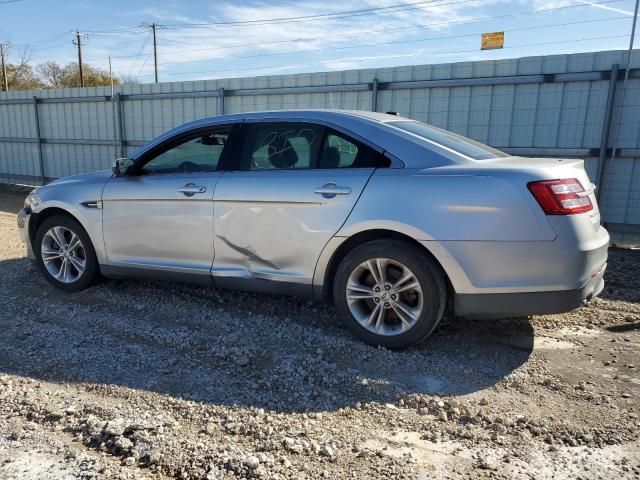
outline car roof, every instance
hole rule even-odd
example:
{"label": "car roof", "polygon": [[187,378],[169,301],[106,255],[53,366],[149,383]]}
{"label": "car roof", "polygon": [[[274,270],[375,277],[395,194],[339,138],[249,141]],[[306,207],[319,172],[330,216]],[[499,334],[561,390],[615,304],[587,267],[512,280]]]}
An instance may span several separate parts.
{"label": "car roof", "polygon": [[365,120],[376,122],[385,122],[403,119],[410,120],[410,119],[393,114],[360,110],[326,109],[279,109],[277,110],[271,110],[237,113],[210,117],[195,121],[185,125],[197,126],[201,124],[220,123],[243,120],[281,119],[298,118],[312,120],[328,120],[326,121],[341,119]]}
{"label": "car roof", "polygon": [[239,113],[205,118],[184,124],[166,133],[134,153],[134,158],[141,155],[158,144],[177,134],[184,133],[193,129],[229,123],[259,121],[264,120],[315,121],[336,127],[363,139],[401,160],[408,168],[422,168],[449,165],[459,163],[466,163],[465,157],[456,154],[398,128],[391,126],[389,122],[404,120],[409,121],[413,120],[399,115],[359,110],[323,109],[288,109]]}

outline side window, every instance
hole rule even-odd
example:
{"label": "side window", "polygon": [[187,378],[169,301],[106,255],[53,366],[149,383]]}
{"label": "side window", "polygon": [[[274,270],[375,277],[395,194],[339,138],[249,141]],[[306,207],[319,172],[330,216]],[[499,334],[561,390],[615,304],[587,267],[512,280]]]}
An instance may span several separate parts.
{"label": "side window", "polygon": [[180,143],[171,147],[147,161],[142,168],[142,173],[153,174],[185,173],[198,172],[215,172],[219,161],[230,134],[231,126],[213,131],[207,131],[186,139]]}
{"label": "side window", "polygon": [[280,123],[258,123],[248,124],[241,151],[239,168],[243,170],[280,169],[307,169],[312,168],[318,153],[322,139],[323,128],[312,124],[288,122]]}
{"label": "side window", "polygon": [[390,161],[380,153],[356,140],[348,138],[343,134],[327,128],[317,168],[329,169],[338,168],[360,168],[383,167],[389,167]]}

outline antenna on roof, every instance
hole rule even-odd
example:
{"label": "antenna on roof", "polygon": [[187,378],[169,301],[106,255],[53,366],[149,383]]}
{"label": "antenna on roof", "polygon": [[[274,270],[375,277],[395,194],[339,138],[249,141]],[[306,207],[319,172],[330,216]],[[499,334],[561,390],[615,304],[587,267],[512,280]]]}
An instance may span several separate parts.
{"label": "antenna on roof", "polygon": [[399,116],[399,113],[394,111],[389,111],[385,113],[391,115]]}

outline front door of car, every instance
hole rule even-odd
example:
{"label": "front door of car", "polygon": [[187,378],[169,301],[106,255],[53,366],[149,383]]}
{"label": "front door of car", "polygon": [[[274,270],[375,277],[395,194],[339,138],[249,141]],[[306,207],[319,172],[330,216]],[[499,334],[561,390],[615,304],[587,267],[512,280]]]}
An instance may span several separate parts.
{"label": "front door of car", "polygon": [[200,274],[209,279],[213,253],[213,196],[216,184],[221,174],[217,170],[218,163],[225,153],[232,126],[223,126],[203,129],[171,139],[138,158],[131,172],[111,179],[106,185],[103,192],[103,226],[105,246],[110,268],[113,274],[132,272],[139,275],[144,270],[162,270],[168,273],[183,274]]}
{"label": "front door of car", "polygon": [[247,286],[260,284],[255,280],[268,280],[297,284],[304,289],[311,285],[316,262],[324,246],[345,222],[376,166],[381,166],[385,159],[381,153],[344,134],[324,126],[309,123],[272,121],[266,122],[245,123],[234,158],[222,166],[225,172],[219,181],[214,196],[214,241],[215,251],[212,274],[217,285],[238,285],[238,280]]}

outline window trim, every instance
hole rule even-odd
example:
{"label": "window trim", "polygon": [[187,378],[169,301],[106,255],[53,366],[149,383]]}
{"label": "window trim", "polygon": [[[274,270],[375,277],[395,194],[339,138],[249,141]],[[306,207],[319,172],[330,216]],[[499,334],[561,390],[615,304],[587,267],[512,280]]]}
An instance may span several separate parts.
{"label": "window trim", "polygon": [[144,152],[139,156],[133,159],[134,163],[128,175],[136,176],[163,175],[174,175],[177,173],[145,173],[143,169],[145,165],[158,156],[168,151],[205,133],[216,133],[217,130],[231,128],[229,135],[230,142],[226,144],[220,157],[214,171],[189,172],[195,174],[199,173],[206,174],[214,173],[220,171],[220,164],[233,152],[236,145],[234,139],[240,130],[242,123],[240,122],[229,123],[205,126],[185,131],[180,132],[148,150]]}

